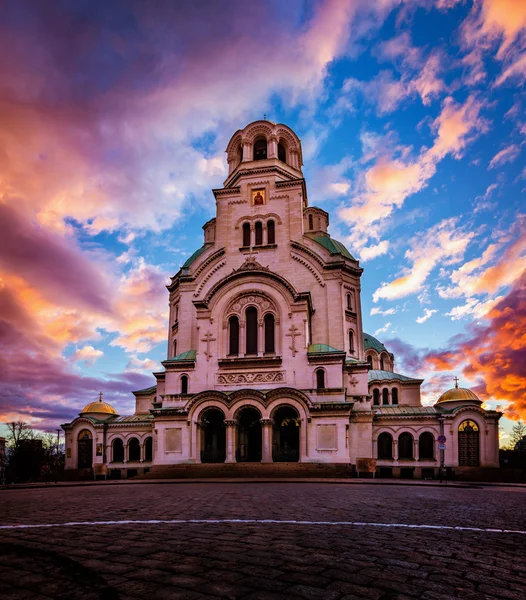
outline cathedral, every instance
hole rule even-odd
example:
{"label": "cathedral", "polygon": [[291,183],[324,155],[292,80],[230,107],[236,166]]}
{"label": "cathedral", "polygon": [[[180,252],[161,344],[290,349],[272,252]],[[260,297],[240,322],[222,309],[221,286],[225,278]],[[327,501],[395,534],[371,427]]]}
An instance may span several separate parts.
{"label": "cathedral", "polygon": [[292,471],[301,462],[346,469],[351,474],[386,477],[436,478],[443,467],[456,471],[498,466],[498,423],[501,413],[484,409],[475,393],[456,384],[428,406],[421,405],[421,379],[396,373],[395,356],[379,340],[363,331],[360,280],[363,270],[347,248],[328,234],[329,213],[310,204],[303,174],[301,141],[289,127],[265,120],[253,122],[233,135],[226,149],[229,173],[222,188],[214,189],[217,215],[205,224],[203,245],[190,256],[168,285],[169,305],[168,352],[153,386],[135,392],[135,414],[121,417],[102,397],[87,405],[75,420],[63,426],[66,442],[66,468],[80,476],[95,472],[107,472],[115,478],[156,473],[171,465],[194,465],[198,463],[286,463]]}

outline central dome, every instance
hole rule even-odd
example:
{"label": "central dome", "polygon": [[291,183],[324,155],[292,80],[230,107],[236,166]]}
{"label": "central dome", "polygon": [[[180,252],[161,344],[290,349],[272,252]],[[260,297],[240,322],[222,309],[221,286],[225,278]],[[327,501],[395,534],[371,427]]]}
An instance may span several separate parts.
{"label": "central dome", "polygon": [[441,395],[437,401],[437,404],[452,401],[476,401],[481,402],[474,392],[473,393],[470,389],[464,388],[455,387],[448,390]]}

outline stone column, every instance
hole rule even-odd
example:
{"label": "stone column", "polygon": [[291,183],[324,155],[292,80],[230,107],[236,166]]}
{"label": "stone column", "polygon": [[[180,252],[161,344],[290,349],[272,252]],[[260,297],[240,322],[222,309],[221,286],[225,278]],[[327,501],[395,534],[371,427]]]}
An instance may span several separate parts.
{"label": "stone column", "polygon": [[235,457],[234,442],[234,438],[235,428],[237,424],[237,420],[225,420],[226,434],[226,456],[225,463],[235,463],[236,461]]}
{"label": "stone column", "polygon": [[419,460],[419,445],[418,438],[415,438],[413,442],[414,443],[414,447],[413,454],[414,460]]}
{"label": "stone column", "polygon": [[272,429],[273,423],[272,419],[261,419],[260,421],[262,428],[262,463],[272,463]]}
{"label": "stone column", "polygon": [[239,355],[241,356],[245,356],[246,352],[246,336],[245,321],[240,319],[239,324]]}
{"label": "stone column", "polygon": [[252,161],[253,160],[252,153],[252,146],[249,142],[245,141],[243,141],[243,158],[242,162]]}
{"label": "stone column", "polygon": [[265,342],[264,335],[264,320],[262,319],[258,319],[258,349],[257,347],[258,352],[258,356],[263,356],[264,352],[264,347]]}
{"label": "stone column", "polygon": [[277,153],[278,139],[276,136],[272,135],[268,140],[267,147],[267,157],[270,158],[277,158]]}
{"label": "stone column", "polygon": [[393,458],[394,460],[398,460],[398,440],[393,440]]}

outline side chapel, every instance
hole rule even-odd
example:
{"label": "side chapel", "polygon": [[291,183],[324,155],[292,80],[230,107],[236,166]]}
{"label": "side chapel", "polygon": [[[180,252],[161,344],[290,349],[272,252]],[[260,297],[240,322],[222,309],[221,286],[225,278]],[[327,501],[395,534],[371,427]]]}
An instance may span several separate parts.
{"label": "side chapel", "polygon": [[186,260],[169,285],[168,355],[152,386],[135,392],[135,414],[121,417],[102,397],[86,406],[75,420],[63,426],[66,442],[66,468],[82,473],[104,463],[113,475],[131,476],[151,469],[152,474],[170,465],[205,463],[290,463],[314,463],[347,467],[360,471],[364,462],[381,476],[436,477],[441,464],[454,469],[498,466],[498,412],[484,409],[474,392],[456,386],[442,394],[433,406],[422,406],[420,390],[422,380],[395,372],[395,356],[378,340],[363,331],[360,280],[363,269],[343,244],[328,235],[329,213],[309,204],[299,138],[289,127],[265,120],[253,122],[233,135],[226,149],[229,173],[222,188],[214,189],[217,215],[203,226],[205,243]]}

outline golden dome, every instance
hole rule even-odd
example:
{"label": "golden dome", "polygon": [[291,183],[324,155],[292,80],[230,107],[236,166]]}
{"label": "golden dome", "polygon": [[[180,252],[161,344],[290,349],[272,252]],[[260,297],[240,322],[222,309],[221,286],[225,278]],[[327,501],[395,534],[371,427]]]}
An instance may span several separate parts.
{"label": "golden dome", "polygon": [[119,415],[116,411],[111,405],[107,403],[102,400],[102,393],[100,393],[98,400],[90,403],[81,411],[80,415],[92,414],[96,414]]}
{"label": "golden dome", "polygon": [[473,393],[470,389],[464,388],[455,387],[448,390],[441,395],[437,401],[437,404],[450,401],[476,401],[481,402],[474,392]]}

